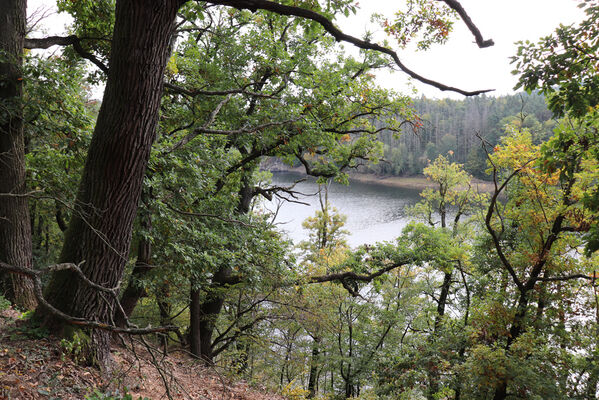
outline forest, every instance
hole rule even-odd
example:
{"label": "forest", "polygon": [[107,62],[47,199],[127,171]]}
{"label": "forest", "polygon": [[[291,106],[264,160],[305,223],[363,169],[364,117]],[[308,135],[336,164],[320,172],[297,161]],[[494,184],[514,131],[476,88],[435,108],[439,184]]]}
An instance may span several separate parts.
{"label": "forest", "polygon": [[[404,0],[396,13],[378,21],[389,38],[382,44],[347,34],[335,24],[336,18],[361,12],[356,1],[182,0],[57,0],[58,10],[73,17],[67,36],[43,36],[34,28],[39,15],[28,15],[25,0],[1,0],[0,9],[0,312],[0,398],[54,398],[42,381],[31,397],[20,396],[12,354],[28,340],[58,346],[61,359],[95,371],[111,385],[120,354],[148,353],[163,389],[149,398],[190,398],[171,377],[166,357],[177,352],[193,362],[192,372],[211,370],[249,384],[273,399],[413,399],[417,400],[598,399],[599,387],[599,66],[599,1],[578,0],[586,16],[580,24],[556,26],[554,32],[533,42],[521,42],[512,61],[521,94],[495,96],[486,89],[469,91],[429,79],[406,67],[398,53],[409,44],[424,50],[445,43],[455,24],[465,24],[478,48],[494,46],[458,0]],[[430,183],[408,212],[412,221],[399,236],[374,245],[348,246],[345,217],[329,204],[326,187],[331,180],[348,184],[348,174],[355,170],[385,175],[423,175]],[[273,200],[300,202],[295,186],[277,186],[259,165],[272,156],[318,179],[320,210],[303,223],[309,239],[292,244],[261,204]],[[430,86],[464,95],[463,100],[431,99],[378,86],[375,72],[391,68]],[[95,388],[71,388],[76,399],[133,399],[122,383],[118,392]],[[474,179],[490,181],[490,192],[475,191]],[[5,324],[7,310],[19,314],[16,323]],[[342,45],[360,50],[350,56]],[[101,102],[93,96],[101,88]]]}
{"label": "forest", "polygon": [[464,165],[465,170],[477,178],[488,180],[492,177],[487,172],[487,157],[482,145],[483,139],[490,148],[496,146],[505,134],[505,126],[515,126],[529,130],[535,144],[546,141],[552,134],[556,122],[547,106],[544,96],[536,92],[530,93],[523,92],[518,94],[493,97],[484,95],[466,98],[462,100],[417,98],[413,100],[412,105],[420,121],[421,126],[403,128],[400,136],[395,135],[390,131],[382,131],[378,136],[383,145],[383,155],[380,163],[366,163],[360,170],[381,175],[401,176],[406,175],[422,175],[427,164],[440,155],[448,157],[453,161]]}

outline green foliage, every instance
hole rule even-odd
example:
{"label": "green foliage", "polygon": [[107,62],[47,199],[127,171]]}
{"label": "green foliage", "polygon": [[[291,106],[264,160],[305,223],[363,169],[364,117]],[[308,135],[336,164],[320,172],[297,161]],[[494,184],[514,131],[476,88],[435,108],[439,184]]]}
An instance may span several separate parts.
{"label": "green foliage", "polygon": [[415,40],[417,49],[422,50],[426,50],[434,44],[441,44],[446,42],[452,29],[454,20],[456,19],[457,13],[444,5],[426,0],[407,0],[405,7],[405,11],[401,9],[395,13],[394,19],[390,21],[381,15],[377,16],[386,33],[395,38],[401,48],[405,48],[409,44]]}
{"label": "green foliage", "polygon": [[31,311],[29,311],[22,314],[20,318],[19,318],[21,322],[14,327],[10,328],[11,332],[10,339],[13,340],[32,339],[36,340],[46,338],[48,337],[50,333],[47,327],[43,325],[41,320]]}
{"label": "green foliage", "polygon": [[[158,324],[168,320],[187,330],[191,289],[199,291],[201,304],[221,301],[223,307],[201,323],[215,327],[212,339],[217,363],[256,382],[277,387],[290,398],[304,398],[309,393],[301,384],[315,371],[322,394],[332,397],[422,399],[489,398],[504,384],[518,397],[533,399],[589,398],[599,382],[597,339],[597,294],[593,286],[565,278],[568,274],[596,279],[599,210],[597,117],[596,29],[597,6],[587,1],[588,20],[579,27],[563,27],[537,45],[522,45],[517,63],[525,90],[542,90],[556,114],[577,116],[552,123],[542,95],[468,98],[464,101],[412,99],[376,86],[373,72],[388,65],[387,58],[368,52],[349,58],[317,23],[259,11],[253,12],[188,1],[180,10],[177,36],[166,70],[158,138],[152,149],[134,233],[137,250],[151,249],[149,273],[129,278],[149,296],[133,318]],[[49,59],[27,56],[24,69],[28,186],[38,197],[31,200],[36,265],[56,260],[64,222],[68,221],[90,140],[97,105],[89,102],[86,71],[69,51]],[[389,174],[425,174],[436,186],[426,191],[411,213],[426,224],[410,223],[396,239],[351,250],[345,243],[344,218],[322,198],[320,211],[303,225],[311,234],[297,256],[267,215],[257,208],[261,196],[270,200],[278,191],[259,170],[262,157],[276,157],[321,178],[347,181],[346,171],[370,159],[370,171]],[[415,0],[384,26],[404,46],[414,40],[421,49],[446,40],[455,15],[439,2]],[[59,7],[75,17],[73,32],[84,38],[82,45],[105,62],[109,54],[115,1],[59,1]],[[506,184],[503,197],[490,210],[488,223],[499,235],[491,239],[478,215],[487,198],[470,190],[471,175],[486,177],[485,169]],[[282,1],[333,16],[355,12],[355,1]],[[80,361],[90,338],[77,332],[61,342],[64,355]],[[40,326],[24,324],[16,334],[36,338],[48,335]],[[88,399],[132,399],[131,394],[93,392]],[[321,284],[308,283],[315,276],[346,273],[348,277]],[[473,132],[479,132],[491,146],[490,163]],[[524,292],[522,283],[533,275],[532,288]],[[224,284],[217,281],[223,271],[231,271]],[[586,255],[582,254],[583,234],[589,246]],[[418,131],[418,137],[401,128],[408,126]],[[502,259],[493,239],[503,247]]]}
{"label": "green foliage", "polygon": [[0,311],[3,311],[11,307],[11,302],[5,298],[5,297],[0,294]]}
{"label": "green foliage", "polygon": [[[116,0],[85,0],[83,1],[57,0],[57,6],[59,11],[69,13],[73,18],[73,25],[71,28],[74,34],[81,38],[81,46],[83,50],[93,54],[107,66],[110,52],[110,42],[114,28]],[[105,74],[96,69],[95,72],[90,73],[89,77],[92,83],[97,83],[105,80]],[[70,59],[77,59],[80,57],[71,49],[67,48],[65,52],[66,56]]]}
{"label": "green foliage", "polygon": [[585,8],[586,18],[580,25],[561,26],[551,35],[543,38],[535,44],[529,42],[521,43],[517,55],[512,60],[516,68],[515,73],[520,75],[518,86],[530,91],[539,89],[549,97],[549,108],[558,116],[563,116],[569,113],[576,117],[581,117],[599,105],[599,76],[597,72],[596,62],[599,51],[599,29],[596,22],[599,17],[599,4],[593,0],[579,2],[580,7]]}
{"label": "green foliage", "polygon": [[69,357],[76,363],[80,363],[85,361],[86,353],[88,349],[90,340],[89,336],[81,330],[77,329],[72,332],[69,336],[69,338],[65,338],[61,339],[60,344],[62,351],[61,358],[64,360],[65,357]]}

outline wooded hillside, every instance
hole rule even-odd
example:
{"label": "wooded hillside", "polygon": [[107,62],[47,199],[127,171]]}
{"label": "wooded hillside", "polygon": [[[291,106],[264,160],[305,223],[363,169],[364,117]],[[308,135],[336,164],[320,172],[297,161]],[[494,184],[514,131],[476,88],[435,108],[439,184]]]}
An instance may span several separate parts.
{"label": "wooded hillside", "polygon": [[[98,369],[97,375],[119,387],[131,384],[113,379],[115,342],[134,355],[141,348],[165,391],[155,397],[202,399],[175,381],[181,371],[169,375],[169,353],[289,399],[596,399],[599,389],[599,1],[580,0],[586,18],[579,25],[559,26],[550,36],[521,44],[513,60],[520,88],[530,94],[492,98],[487,89],[449,87],[408,68],[398,53],[410,44],[422,50],[446,43],[455,23],[466,27],[473,46],[492,46],[458,0],[405,0],[395,14],[375,17],[389,40],[381,43],[347,34],[334,25],[337,17],[360,12],[356,1],[184,0],[57,1],[58,9],[73,18],[65,36],[39,37],[26,22],[26,0],[0,0],[0,308],[22,318],[6,328],[13,332],[21,347],[41,350],[55,366],[59,358]],[[349,171],[367,163],[378,173],[422,173],[432,183],[408,211],[412,221],[400,232],[377,244],[350,247],[346,244],[345,218],[328,203],[326,186],[331,180],[347,183]],[[295,186],[273,186],[270,174],[260,170],[261,159],[273,157],[300,167],[320,183],[319,210],[303,224],[310,237],[302,243],[291,243],[277,225],[277,210],[268,213],[259,204],[274,199],[302,203]],[[465,100],[416,99],[378,86],[375,72],[388,67],[442,91],[458,92]],[[2,356],[17,357],[10,331],[2,331]],[[1,381],[10,375],[0,370],[0,396],[14,396],[19,386]],[[479,193],[472,184],[475,175],[490,179],[491,193]],[[104,392],[89,394],[88,399],[131,399]],[[94,84],[104,88],[101,102],[90,99]],[[51,340],[51,348],[61,353],[49,355],[36,340]],[[360,51],[351,57],[339,43]]]}

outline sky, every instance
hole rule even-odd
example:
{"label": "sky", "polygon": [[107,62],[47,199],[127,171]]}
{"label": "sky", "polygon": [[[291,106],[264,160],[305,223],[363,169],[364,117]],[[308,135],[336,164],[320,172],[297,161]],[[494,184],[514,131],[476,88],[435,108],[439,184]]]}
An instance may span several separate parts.
{"label": "sky", "polygon": [[[464,24],[457,20],[449,41],[444,45],[438,45],[425,52],[404,51],[398,52],[401,60],[410,68],[424,76],[440,82],[466,90],[493,89],[497,95],[512,93],[518,79],[510,73],[514,69],[508,59],[516,54],[518,46],[513,43],[522,40],[537,41],[540,37],[549,35],[560,23],[566,25],[579,22],[583,19],[585,13],[577,7],[578,2],[573,0],[461,0],[462,5],[481,32],[484,39],[493,39],[496,45],[481,50],[474,42],[474,38]],[[381,28],[369,23],[369,19],[359,16],[338,23],[348,32],[360,37],[368,27],[373,32],[383,34]],[[391,16],[399,3],[395,1],[360,1],[362,10],[369,14],[375,12]],[[405,92],[407,79],[400,73],[383,73],[378,75],[379,84]],[[445,97],[462,98],[459,94],[444,92],[423,84],[415,83],[419,93],[428,97],[441,98]]]}
{"label": "sky", "polygon": [[[495,45],[489,48],[481,49],[474,43],[474,38],[461,21],[456,22],[449,41],[444,45],[437,45],[425,52],[418,52],[407,50],[398,52],[400,58],[407,66],[425,77],[466,90],[494,89],[493,95],[511,94],[517,78],[510,73],[513,69],[508,59],[516,53],[517,46],[513,43],[520,40],[536,40],[551,33],[560,23],[567,25],[581,21],[585,15],[577,6],[578,2],[574,0],[461,0],[461,3],[480,30],[485,39],[493,38]],[[370,15],[374,12],[389,15],[390,19],[401,2],[385,0],[361,0],[358,15],[340,19],[336,23],[344,32],[360,37],[368,30],[375,34],[374,40],[379,41],[384,38],[384,34],[379,26],[370,22]],[[405,75],[398,72],[392,73],[385,72],[377,74],[378,83],[382,86],[394,89],[402,93],[410,93],[411,88]],[[59,14],[49,16],[42,24],[45,28],[47,34],[63,34],[70,18]],[[433,98],[451,97],[456,99],[463,98],[459,94],[442,91],[415,81],[412,85],[418,90],[418,94]],[[50,10],[55,9],[55,0],[28,0],[28,14],[41,7]],[[358,53],[351,45],[345,44],[347,51],[353,54]]]}

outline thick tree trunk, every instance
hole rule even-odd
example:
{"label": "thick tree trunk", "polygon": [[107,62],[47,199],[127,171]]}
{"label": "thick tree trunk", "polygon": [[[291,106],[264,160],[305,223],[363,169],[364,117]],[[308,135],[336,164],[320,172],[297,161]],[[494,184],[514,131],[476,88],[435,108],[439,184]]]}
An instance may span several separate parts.
{"label": "thick tree trunk", "polygon": [[[6,108],[0,114],[0,260],[12,265],[32,268],[32,246],[31,229],[27,198],[19,195],[26,193],[25,176],[25,154],[22,100],[22,58],[26,19],[26,0],[0,0],[0,100]],[[19,275],[4,276],[0,273],[0,281],[4,281],[3,293],[20,308],[31,310],[37,305],[33,291],[33,282],[29,279]]]}
{"label": "thick tree trunk", "polygon": [[[117,0],[116,15],[107,83],[76,201],[76,209],[70,221],[60,259],[61,262],[81,263],[84,274],[95,283],[111,288],[116,286],[122,277],[129,251],[134,218],[136,214],[144,175],[155,135],[163,83],[163,74],[169,54],[169,39],[172,33],[175,16],[181,1],[171,0]],[[113,300],[87,286],[70,271],[63,271],[53,275],[46,293],[49,300],[58,308],[72,315],[112,323]],[[110,359],[109,350],[110,335],[106,332],[94,331],[91,337],[91,346],[95,363],[106,368]]]}

